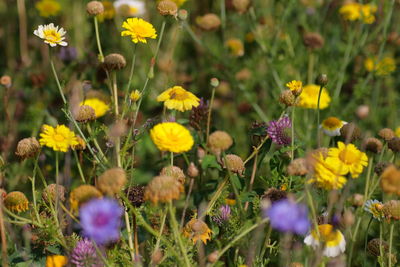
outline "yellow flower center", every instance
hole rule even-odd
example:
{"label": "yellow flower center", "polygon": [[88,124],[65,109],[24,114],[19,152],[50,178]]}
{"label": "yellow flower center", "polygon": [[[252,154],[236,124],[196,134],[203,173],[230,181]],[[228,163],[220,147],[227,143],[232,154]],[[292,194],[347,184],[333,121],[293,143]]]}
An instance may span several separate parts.
{"label": "yellow flower center", "polygon": [[343,122],[337,118],[335,117],[330,117],[326,119],[325,119],[322,124],[323,128],[327,129],[332,130],[339,128],[343,125]]}
{"label": "yellow flower center", "polygon": [[174,89],[176,90],[172,90],[169,94],[171,99],[173,99],[181,101],[188,99],[189,97],[188,93],[186,91],[178,89]]}
{"label": "yellow flower center", "polygon": [[59,134],[55,134],[54,136],[54,140],[58,142],[62,142],[66,139],[65,138],[63,135]]}
{"label": "yellow flower center", "polygon": [[339,156],[340,160],[346,164],[352,164],[356,162],[360,159],[359,155],[358,155],[352,151],[347,149],[343,149],[339,154]]}
{"label": "yellow flower center", "polygon": [[45,38],[47,41],[54,42],[58,41],[60,39],[60,35],[53,29],[48,30],[44,31]]}

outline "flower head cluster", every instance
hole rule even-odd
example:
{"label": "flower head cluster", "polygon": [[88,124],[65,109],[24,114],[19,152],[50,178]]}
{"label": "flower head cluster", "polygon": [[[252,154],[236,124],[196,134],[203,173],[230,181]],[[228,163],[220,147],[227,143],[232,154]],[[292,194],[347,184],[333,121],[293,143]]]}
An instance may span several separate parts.
{"label": "flower head cluster", "polygon": [[383,203],[377,200],[370,200],[366,201],[364,206],[364,210],[372,214],[373,218],[374,218],[380,221],[384,216],[383,209]]}
{"label": "flower head cluster", "polygon": [[290,130],[292,126],[292,122],[288,116],[285,116],[276,121],[271,121],[267,129],[267,133],[274,143],[285,146],[290,144],[291,142],[291,137]]}
{"label": "flower head cluster", "polygon": [[81,207],[79,213],[84,236],[88,237],[94,241],[98,244],[105,244],[109,242],[118,240],[120,234],[121,218],[123,212],[123,208],[119,205],[117,201],[113,199],[104,198],[102,199],[95,199],[90,201]]}
{"label": "flower head cluster", "polygon": [[[320,86],[314,84],[310,84],[303,87],[303,90],[299,97],[299,100],[297,105],[300,107],[312,109],[317,109],[318,105],[318,99],[320,88]],[[331,101],[331,99],[328,92],[326,88],[322,88],[320,99],[320,109],[324,109],[328,107]]]}
{"label": "flower head cluster", "polygon": [[184,89],[183,87],[179,86],[175,86],[173,87],[168,89],[162,93],[157,97],[157,101],[160,102],[164,102],[165,107],[169,109],[174,109],[183,112],[189,110],[190,110],[194,107],[200,106],[199,105],[199,103],[200,99],[190,92]]}
{"label": "flower head cluster", "polygon": [[106,113],[109,109],[109,105],[103,101],[97,98],[88,98],[90,99],[86,99],[80,103],[80,106],[85,106],[83,105],[90,106],[95,111],[95,115],[97,119],[98,118],[105,115]]}
{"label": "flower head cluster", "polygon": [[45,18],[52,16],[56,16],[59,12],[61,10],[61,6],[57,1],[53,0],[41,0],[35,4],[35,8],[39,11],[39,15],[42,17],[47,17]]}
{"label": "flower head cluster", "polygon": [[184,228],[183,232],[184,236],[188,237],[188,238],[192,239],[192,240],[194,244],[199,240],[201,240],[205,245],[209,239],[210,241],[212,232],[209,228],[206,223],[198,219],[194,218],[192,218],[186,225]]}
{"label": "flower head cluster", "polygon": [[286,83],[286,87],[290,89],[293,94],[297,96],[300,95],[303,89],[303,86],[302,81],[294,80],[293,81]]}
{"label": "flower head cluster", "polygon": [[322,122],[320,126],[320,127],[326,135],[333,137],[334,136],[339,136],[341,135],[340,130],[347,122],[341,120],[335,117],[329,117],[323,121]]}
{"label": "flower head cluster", "polygon": [[272,228],[279,230],[277,231],[294,233],[302,235],[308,233],[310,226],[310,222],[308,216],[306,205],[298,204],[288,199],[284,199],[273,203],[271,207],[263,211],[265,217],[269,217]]}
{"label": "flower head cluster", "polygon": [[155,125],[150,131],[151,138],[159,150],[163,151],[167,151],[176,153],[180,153],[189,151],[192,147],[194,143],[193,138],[188,129],[181,125],[175,122],[166,122]]}
{"label": "flower head cluster", "polygon": [[339,13],[343,16],[344,19],[351,21],[361,20],[366,24],[371,24],[375,21],[375,17],[374,14],[376,13],[377,9],[376,5],[370,4],[363,4],[351,2],[345,4],[339,9]]}
{"label": "flower head cluster", "polygon": [[41,138],[39,140],[40,145],[49,147],[56,151],[67,152],[70,147],[74,146],[79,144],[74,132],[72,132],[69,128],[64,125],[57,125],[55,128],[49,125],[42,125],[42,132],[40,135]]}
{"label": "flower head cluster", "polygon": [[375,58],[368,58],[364,61],[364,65],[365,69],[369,72],[374,72],[378,76],[385,76],[390,74],[396,70],[396,63],[394,58],[392,57],[385,57],[380,60],[378,60]]}
{"label": "flower head cluster", "polygon": [[63,28],[59,28],[59,26],[55,26],[53,25],[55,24],[51,23],[47,25],[39,25],[38,29],[34,30],[34,34],[44,40],[44,42],[48,44],[52,47],[54,47],[58,45],[63,46],[67,46],[67,42],[64,41],[66,32]]}
{"label": "flower head cluster", "polygon": [[228,206],[230,205],[224,205],[220,207],[219,210],[218,214],[212,217],[213,221],[215,221],[218,225],[222,225],[224,222],[228,221],[231,215],[231,208]]}
{"label": "flower head cluster", "polygon": [[329,257],[335,257],[339,255],[345,251],[346,243],[345,239],[342,233],[338,229],[334,229],[333,225],[329,224],[323,224],[318,226],[318,233],[315,229],[311,231],[311,233],[304,239],[304,243],[311,246],[315,249],[321,246],[324,247],[323,251],[323,255]]}
{"label": "flower head cluster", "polygon": [[78,241],[70,256],[70,260],[72,264],[77,267],[84,267],[88,266],[95,267],[103,267],[104,265],[97,253],[96,248],[93,243],[93,242],[86,238],[85,239]]}
{"label": "flower head cluster", "polygon": [[156,31],[151,23],[148,22],[140,18],[128,18],[125,22],[124,20],[122,27],[127,30],[122,31],[121,36],[129,36],[132,38],[132,42],[136,43],[140,42],[145,43],[147,43],[146,37],[147,38],[155,39],[157,36]]}

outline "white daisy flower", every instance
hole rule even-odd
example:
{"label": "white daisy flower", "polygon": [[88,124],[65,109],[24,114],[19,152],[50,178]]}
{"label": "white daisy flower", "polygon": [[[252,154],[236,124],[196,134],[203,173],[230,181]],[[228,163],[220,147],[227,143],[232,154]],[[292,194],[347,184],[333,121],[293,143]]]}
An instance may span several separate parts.
{"label": "white daisy flower", "polygon": [[332,137],[335,136],[340,136],[340,130],[343,126],[347,124],[347,122],[341,120],[335,117],[329,117],[323,121],[319,127],[322,129],[325,134]]}
{"label": "white daisy flower", "polygon": [[65,39],[64,34],[65,36],[66,32],[61,26],[60,30],[58,25],[55,27],[53,23],[51,23],[47,25],[39,25],[38,29],[34,30],[34,34],[44,40],[44,42],[48,44],[52,47],[54,47],[58,45],[63,46],[67,46],[67,42],[63,41]]}
{"label": "white daisy flower", "polygon": [[118,0],[114,2],[114,7],[117,13],[121,15],[122,16],[129,17],[136,16],[134,17],[139,17],[144,15],[146,11],[145,4],[143,1],[137,0]]}
{"label": "white daisy flower", "polygon": [[377,200],[368,200],[365,202],[364,209],[364,210],[372,214],[374,218],[380,221],[384,216],[383,210],[383,203]]}
{"label": "white daisy flower", "polygon": [[310,234],[305,237],[304,242],[306,244],[313,247],[315,249],[322,245],[324,248],[323,255],[327,257],[335,257],[339,255],[345,251],[346,246],[346,242],[344,237],[342,233],[338,230],[333,228],[332,224],[323,224],[318,226],[319,234],[313,229]]}

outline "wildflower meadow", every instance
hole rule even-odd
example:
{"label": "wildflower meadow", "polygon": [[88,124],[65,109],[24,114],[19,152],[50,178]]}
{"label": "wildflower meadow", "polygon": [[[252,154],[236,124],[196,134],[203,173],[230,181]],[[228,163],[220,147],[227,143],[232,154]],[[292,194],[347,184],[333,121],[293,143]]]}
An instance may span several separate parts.
{"label": "wildflower meadow", "polygon": [[397,156],[400,150],[400,0],[83,0],[1,0],[0,5],[0,220],[1,266],[92,267],[156,266],[245,267],[279,266],[288,267],[400,266],[400,160]]}

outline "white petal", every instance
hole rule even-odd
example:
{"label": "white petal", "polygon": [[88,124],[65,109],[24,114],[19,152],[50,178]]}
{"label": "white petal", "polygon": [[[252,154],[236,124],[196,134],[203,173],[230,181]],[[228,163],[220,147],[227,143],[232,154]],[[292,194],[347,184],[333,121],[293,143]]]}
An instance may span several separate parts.
{"label": "white petal", "polygon": [[66,42],[60,42],[59,45],[63,46],[67,46],[69,44]]}

